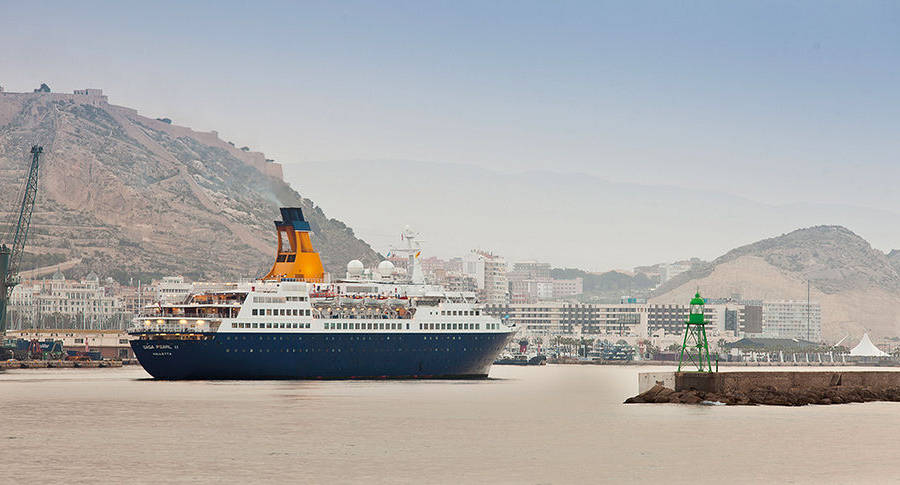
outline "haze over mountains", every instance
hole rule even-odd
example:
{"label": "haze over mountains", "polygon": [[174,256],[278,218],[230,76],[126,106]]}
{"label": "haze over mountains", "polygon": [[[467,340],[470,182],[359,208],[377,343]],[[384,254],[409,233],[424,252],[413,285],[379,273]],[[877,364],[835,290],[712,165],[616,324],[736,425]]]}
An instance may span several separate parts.
{"label": "haze over mountains", "polygon": [[109,104],[99,92],[79,94],[35,93],[0,93],[0,211],[8,215],[19,203],[15,200],[28,166],[28,151],[33,142],[44,145],[37,200],[23,269],[60,263],[77,275],[92,271],[126,281],[130,278],[180,274],[196,278],[233,278],[257,276],[271,263],[275,249],[274,219],[278,218],[278,206],[301,206],[313,229],[313,241],[330,271],[341,271],[349,259],[359,258],[373,265],[380,257],[340,221],[328,218],[311,200],[302,197],[281,179],[280,165],[265,160],[264,154],[242,150],[218,138],[216,132],[204,133],[139,115],[135,110]]}
{"label": "haze over mountains", "polygon": [[698,190],[616,183],[584,175],[535,172],[504,174],[465,165],[387,161],[287,164],[286,176],[295,186],[345,218],[363,238],[382,250],[395,240],[401,224],[409,224],[424,234],[428,254],[460,255],[474,247],[491,249],[511,261],[533,259],[552,262],[555,266],[601,270],[698,257],[712,261],[667,283],[653,294],[652,302],[685,302],[698,287],[709,297],[729,297],[737,293],[748,299],[806,299],[806,279],[811,281],[812,299],[822,303],[823,336],[832,343],[849,333],[858,338],[865,330],[879,336],[900,336],[900,252],[886,253],[873,247],[854,230],[888,247],[900,238],[900,216],[891,212],[846,206],[809,205],[771,206],[718,192],[698,179]]}
{"label": "haze over mountains", "polygon": [[427,239],[426,253],[441,256],[460,255],[476,247],[495,251],[511,261],[533,259],[551,262],[556,266],[601,271],[698,257],[708,261],[737,246],[813,225],[844,225],[885,251],[900,245],[900,216],[894,212],[841,205],[799,204],[774,206],[727,194],[727,188],[705,183],[703,173],[697,173],[697,189],[617,183],[588,175],[545,172],[502,173],[468,165],[377,160],[286,164],[285,179],[333,213],[340,214],[358,235],[383,252],[396,241],[403,225],[409,224]]}

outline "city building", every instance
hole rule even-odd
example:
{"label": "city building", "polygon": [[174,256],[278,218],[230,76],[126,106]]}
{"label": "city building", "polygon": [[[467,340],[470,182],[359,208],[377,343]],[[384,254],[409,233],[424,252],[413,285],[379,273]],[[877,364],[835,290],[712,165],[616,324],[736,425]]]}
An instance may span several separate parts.
{"label": "city building", "polygon": [[513,263],[513,269],[506,274],[509,282],[509,297],[510,303],[519,304],[568,299],[583,293],[583,278],[564,280],[558,280],[551,277],[551,264],[533,261],[526,261]]}
{"label": "city building", "polygon": [[448,274],[443,281],[443,285],[448,291],[459,292],[477,293],[478,289],[476,279],[471,276],[459,274]]}
{"label": "city building", "polygon": [[[458,257],[445,260],[431,256],[433,257],[420,258],[420,265],[426,282],[430,284],[440,285],[448,288],[453,287],[458,287],[469,288],[468,279],[472,277],[474,282],[474,276],[470,275],[465,275],[463,269],[463,259]],[[473,290],[466,289],[462,291],[477,291],[477,281]]]}
{"label": "city building", "polygon": [[523,262],[517,262],[513,263],[513,267],[510,273],[515,274],[523,279],[551,279],[551,265],[548,263],[533,261],[525,261]]}
{"label": "city building", "polygon": [[817,342],[821,342],[821,308],[818,302],[786,300],[778,301],[763,301],[761,310],[762,314],[762,334],[767,337],[782,338],[794,338]]}
{"label": "city building", "polygon": [[158,288],[155,286],[146,286],[140,285],[138,286],[121,286],[115,291],[115,295],[121,303],[124,312],[132,314],[137,314],[147,305],[159,302],[158,295]]}
{"label": "city building", "polygon": [[437,271],[447,271],[447,261],[441,259],[433,256],[420,258],[419,263],[421,266],[423,272],[425,273],[426,277],[431,274]]}
{"label": "city building", "polygon": [[485,251],[474,250],[463,258],[463,274],[474,278],[476,282],[478,298],[481,303],[496,305],[503,305],[507,303],[509,298],[509,287],[507,277],[507,266],[505,260],[501,257]]}
{"label": "city building", "polygon": [[544,302],[540,303],[506,304],[487,304],[484,309],[485,313],[507,320],[510,324],[515,324],[524,335],[537,335],[546,336],[573,333],[562,327],[564,308],[569,304],[562,302]]}
{"label": "city building", "polygon": [[763,334],[763,321],[762,302],[754,304],[745,304],[740,306],[738,317],[738,332],[740,335],[751,334]]}
{"label": "city building", "polygon": [[741,337],[749,335],[756,335],[758,336],[762,334],[762,300],[753,300],[743,299],[739,294],[735,294],[727,298],[706,298],[707,305],[723,306],[721,329],[731,335],[737,337]]}
{"label": "city building", "polygon": [[533,303],[540,301],[545,301],[553,299],[553,280],[548,278],[544,279],[520,279],[517,275],[509,274],[509,297],[510,303],[516,304]]}
{"label": "city building", "polygon": [[565,299],[577,296],[583,294],[583,278],[580,277],[568,280],[552,279],[552,298],[557,299]]}
{"label": "city building", "polygon": [[[646,338],[652,336],[679,335],[683,333],[689,310],[689,305],[675,304],[624,303],[612,304],[596,304],[565,302],[556,301],[518,304],[513,303],[504,305],[486,305],[485,313],[507,319],[527,335],[590,335]],[[704,307],[704,313],[708,322],[707,331],[712,335],[718,335],[724,331],[727,306],[720,304],[711,304]]]}
{"label": "city building", "polygon": [[8,320],[9,328],[39,328],[72,326],[83,328],[122,328],[130,318],[126,315],[120,300],[113,296],[112,290],[100,285],[98,275],[91,273],[81,281],[67,280],[61,272],[57,271],[50,279],[24,282],[16,286],[11,293]]}
{"label": "city building", "polygon": [[743,299],[737,294],[729,298],[707,299],[708,304],[723,305],[727,308],[724,315],[725,322],[722,329],[742,337],[793,339],[800,339],[816,342],[821,341],[821,308],[819,303],[803,301],[783,300],[755,300]]}

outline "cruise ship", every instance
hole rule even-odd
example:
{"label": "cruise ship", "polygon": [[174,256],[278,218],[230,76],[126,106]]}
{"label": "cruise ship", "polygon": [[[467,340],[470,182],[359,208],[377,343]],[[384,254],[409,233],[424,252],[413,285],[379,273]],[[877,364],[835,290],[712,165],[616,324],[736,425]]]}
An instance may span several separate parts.
{"label": "cruise ship", "polygon": [[133,350],[143,368],[156,379],[340,379],[367,378],[486,378],[493,362],[515,332],[515,328],[483,312],[472,292],[449,292],[438,286],[425,284],[417,261],[420,251],[407,236],[407,247],[392,250],[395,254],[406,253],[410,261],[405,275],[396,271],[390,261],[383,261],[373,270],[366,270],[360,261],[350,261],[345,278],[329,282],[319,256],[310,243],[310,225],[299,208],[281,208],[281,221],[275,221],[278,243],[274,265],[267,275],[255,281],[217,285],[187,295],[182,301],[159,304],[149,308],[136,318],[129,330]]}

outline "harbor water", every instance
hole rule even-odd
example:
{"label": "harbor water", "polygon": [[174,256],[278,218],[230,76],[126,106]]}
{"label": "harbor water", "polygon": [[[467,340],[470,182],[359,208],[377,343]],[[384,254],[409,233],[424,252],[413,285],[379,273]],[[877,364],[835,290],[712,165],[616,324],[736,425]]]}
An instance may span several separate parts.
{"label": "harbor water", "polygon": [[132,483],[200,482],[205,483],[614,483],[633,482],[686,483],[747,483],[765,481],[780,483],[880,483],[900,472],[892,437],[900,433],[900,403],[883,402],[794,408],[667,405],[622,405],[624,398],[637,394],[637,372],[669,370],[665,367],[549,365],[537,367],[493,366],[490,379],[470,381],[154,381],[140,368],[11,370],[0,374],[0,438],[2,442],[3,482]]}

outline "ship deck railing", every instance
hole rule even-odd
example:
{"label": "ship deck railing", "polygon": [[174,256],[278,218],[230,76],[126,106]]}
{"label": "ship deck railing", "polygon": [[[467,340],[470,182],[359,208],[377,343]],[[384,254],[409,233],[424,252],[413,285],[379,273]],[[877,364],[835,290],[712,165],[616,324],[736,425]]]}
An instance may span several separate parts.
{"label": "ship deck railing", "polygon": [[370,320],[393,319],[405,320],[412,319],[415,314],[415,308],[405,309],[402,312],[393,310],[374,311],[366,309],[361,309],[354,311],[348,311],[339,307],[331,308],[314,308],[314,318],[321,319],[366,319]]}
{"label": "ship deck railing", "polygon": [[208,333],[215,332],[220,324],[218,322],[214,324],[207,324],[195,325],[189,324],[167,323],[161,324],[155,323],[147,324],[141,323],[133,324],[128,330],[129,333],[176,333],[180,334],[191,333]]}

